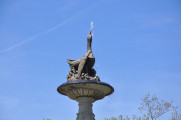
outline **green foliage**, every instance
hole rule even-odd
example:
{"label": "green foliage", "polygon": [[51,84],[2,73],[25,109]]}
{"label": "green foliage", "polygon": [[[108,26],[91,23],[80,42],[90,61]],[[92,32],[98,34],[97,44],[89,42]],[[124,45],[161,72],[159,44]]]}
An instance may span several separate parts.
{"label": "green foliage", "polygon": [[147,93],[143,99],[142,97],[142,102],[140,107],[138,108],[141,112],[143,111],[147,112],[143,115],[147,117],[148,117],[152,120],[155,120],[167,112],[173,109],[175,107],[172,104],[172,102],[167,102],[163,100],[159,101],[157,97],[155,95],[151,97],[149,93],[148,94]]}
{"label": "green foliage", "polygon": [[123,116],[121,115],[117,117],[105,118],[105,120],[124,120]]}
{"label": "green foliage", "polygon": [[124,117],[121,115],[117,117],[105,118],[105,120],[149,120],[149,118],[141,117],[137,117],[136,115],[132,115],[132,117],[127,116],[125,117]]}
{"label": "green foliage", "polygon": [[147,93],[143,99],[142,97],[142,101],[140,107],[138,108],[142,114],[142,112],[144,112],[142,117],[134,115],[131,116],[133,117],[127,117],[129,116],[124,117],[121,115],[117,117],[105,118],[105,120],[156,120],[161,116],[169,111],[172,111],[172,115],[171,120],[181,120],[181,113],[180,115],[177,111],[177,107],[175,107],[171,104],[174,102],[169,102],[162,100],[160,101],[155,95],[151,97],[149,93],[148,94]]}
{"label": "green foliage", "polygon": [[177,111],[177,107],[174,107],[172,114],[172,119],[170,120],[181,120],[181,113],[180,115]]}
{"label": "green foliage", "polygon": [[52,120],[48,118],[47,119],[43,118],[43,120]]}

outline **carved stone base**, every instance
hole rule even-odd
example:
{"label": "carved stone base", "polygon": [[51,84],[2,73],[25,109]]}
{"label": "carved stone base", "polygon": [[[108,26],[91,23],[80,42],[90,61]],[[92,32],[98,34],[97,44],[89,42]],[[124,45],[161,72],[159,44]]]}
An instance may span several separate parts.
{"label": "carved stone base", "polygon": [[95,120],[94,117],[94,115],[92,111],[92,103],[97,100],[103,99],[104,97],[109,95],[113,93],[114,91],[113,87],[106,83],[94,80],[95,81],[87,80],[79,80],[75,81],[67,82],[61,85],[57,88],[57,90],[60,94],[65,95],[72,99],[77,101],[78,103],[79,101],[79,112],[77,115],[77,120]]}
{"label": "carved stone base", "polygon": [[95,116],[93,112],[92,113],[92,108],[93,104],[92,103],[96,100],[94,98],[88,97],[80,97],[75,100],[78,102],[79,102],[79,112],[77,114],[77,119],[75,120],[95,120],[94,116],[95,118]]}
{"label": "carved stone base", "polygon": [[80,97],[91,97],[95,99],[95,100],[99,100],[104,98],[104,97],[113,93],[114,91],[113,87],[106,83],[97,81],[93,80],[95,81],[85,80],[79,80],[75,81],[67,82],[58,87],[57,90],[59,93],[65,95],[74,100],[75,100]]}

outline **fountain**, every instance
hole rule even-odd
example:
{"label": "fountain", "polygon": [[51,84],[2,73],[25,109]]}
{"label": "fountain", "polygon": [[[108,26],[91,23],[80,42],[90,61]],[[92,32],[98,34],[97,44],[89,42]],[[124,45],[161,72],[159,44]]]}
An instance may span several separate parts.
{"label": "fountain", "polygon": [[69,97],[70,99],[75,100],[79,103],[79,111],[77,114],[77,119],[75,120],[95,120],[95,116],[92,110],[93,102],[103,99],[104,97],[109,95],[113,93],[114,92],[114,88],[110,85],[104,82],[101,82],[99,77],[96,74],[96,72],[94,68],[93,67],[95,62],[95,58],[92,52],[91,46],[92,40],[92,34],[90,30],[88,37],[87,38],[87,52],[82,58],[74,60],[68,59],[67,61],[70,67],[70,70],[68,75],[67,76],[67,82],[61,85],[57,88],[57,91],[61,94]]}

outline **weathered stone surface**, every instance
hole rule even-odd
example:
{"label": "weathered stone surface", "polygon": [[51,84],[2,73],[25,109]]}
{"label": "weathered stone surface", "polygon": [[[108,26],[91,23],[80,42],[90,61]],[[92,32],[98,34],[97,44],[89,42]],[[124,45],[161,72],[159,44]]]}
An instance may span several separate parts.
{"label": "weathered stone surface", "polygon": [[106,83],[97,81],[88,81],[78,80],[80,81],[77,81],[73,82],[75,81],[65,83],[58,87],[57,90],[59,93],[65,95],[74,100],[75,100],[80,97],[91,97],[95,99],[95,100],[99,100],[104,98],[104,97],[113,93],[114,91],[113,87]]}
{"label": "weathered stone surface", "polygon": [[90,32],[87,39],[87,52],[81,59],[73,60],[68,59],[67,61],[70,67],[70,70],[68,75],[67,76],[67,82],[61,85],[57,88],[57,91],[61,94],[69,97],[70,98],[79,102],[79,113],[77,113],[77,119],[75,120],[95,120],[95,116],[93,112],[92,111],[92,103],[96,101],[97,100],[103,99],[104,97],[109,95],[113,93],[114,92],[114,88],[108,84],[100,81],[99,77],[97,75],[96,77],[96,72],[94,68],[93,67],[95,62],[95,58],[92,52],[91,46],[92,40],[92,36],[91,32]]}
{"label": "weathered stone surface", "polygon": [[79,102],[79,112],[77,114],[77,119],[75,120],[95,120],[94,116],[95,118],[95,116],[92,110],[93,103],[92,105],[92,103],[96,100],[94,98],[88,97],[80,97],[75,100],[78,102]]}
{"label": "weathered stone surface", "polygon": [[80,59],[73,60],[69,59],[67,61],[70,67],[70,70],[68,75],[67,76],[67,80],[68,82],[72,81],[81,80],[96,80],[100,81],[99,77],[95,75],[97,74],[96,73],[95,69],[91,68],[93,67],[95,62],[95,58],[92,52],[91,46],[92,40],[92,36],[91,32],[90,32],[87,38],[87,53]]}
{"label": "weathered stone surface", "polygon": [[95,81],[85,80],[79,80],[75,81],[67,82],[61,85],[57,88],[57,91],[61,94],[65,95],[72,99],[77,101],[78,103],[79,101],[79,111],[77,114],[77,119],[75,120],[95,120],[95,116],[93,112],[92,111],[92,103],[96,101],[97,100],[103,99],[104,97],[113,93],[114,91],[113,87],[106,83],[94,80]]}

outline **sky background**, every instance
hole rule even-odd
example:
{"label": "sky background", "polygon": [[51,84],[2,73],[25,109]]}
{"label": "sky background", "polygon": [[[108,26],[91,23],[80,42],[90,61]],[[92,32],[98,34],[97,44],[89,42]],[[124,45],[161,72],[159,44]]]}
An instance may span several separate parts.
{"label": "sky background", "polygon": [[[67,58],[74,59],[81,58],[86,52],[86,39],[90,29],[90,22],[94,21],[94,33],[92,45],[93,53],[96,58],[95,69],[102,82],[108,83],[114,87],[115,91],[113,94],[101,100],[97,101],[93,104],[93,110],[96,120],[104,120],[105,117],[117,116],[120,114],[124,115],[140,114],[138,108],[144,95],[149,92],[152,95],[157,95],[158,99],[163,99],[169,101],[173,100],[173,104],[179,108],[178,110],[181,114],[181,0],[153,0],[149,1],[143,0],[90,0],[88,1],[82,0],[2,0],[0,2],[0,120],[43,120],[43,118],[50,118],[53,120],[74,120],[78,111],[78,103],[65,96],[59,94],[56,90],[58,86],[66,82],[66,76],[69,71],[69,67],[66,61]],[[163,116],[163,120],[169,119],[168,114]]]}

